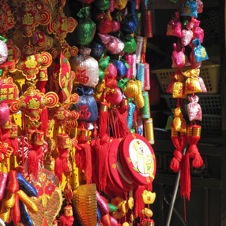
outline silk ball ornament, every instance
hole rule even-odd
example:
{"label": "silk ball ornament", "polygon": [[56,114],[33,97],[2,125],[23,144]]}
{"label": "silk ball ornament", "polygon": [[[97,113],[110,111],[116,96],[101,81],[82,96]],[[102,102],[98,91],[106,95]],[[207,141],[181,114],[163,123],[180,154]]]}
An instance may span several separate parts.
{"label": "silk ball ornament", "polygon": [[117,69],[117,75],[120,76],[125,76],[127,73],[127,69],[126,65],[123,61],[119,60],[114,60],[113,63],[116,67]]}
{"label": "silk ball ornament", "polygon": [[97,42],[93,41],[90,46],[92,50],[91,51],[91,56],[95,58],[95,59],[100,58],[103,53],[104,50],[103,45]]}
{"label": "silk ball ornament", "polygon": [[103,11],[108,10],[109,9],[111,4],[110,0],[96,0],[94,3],[95,6],[99,9]]}
{"label": "silk ball ornament", "polygon": [[114,36],[106,34],[102,34],[98,33],[99,36],[102,42],[110,53],[115,54],[119,54],[124,48],[124,43],[118,38]]}
{"label": "silk ball ornament", "polygon": [[85,47],[86,51],[82,51],[82,54],[79,54],[74,57],[70,60],[72,70],[75,71],[75,81],[74,79],[75,84],[81,84],[90,87],[94,88],[98,83],[99,79],[99,68],[97,60],[90,56],[91,49]]}
{"label": "silk ball ornament", "polygon": [[5,40],[4,38],[0,36],[0,64],[2,64],[7,60],[8,56],[8,49],[6,44],[4,40]]}
{"label": "silk ball ornament", "polygon": [[78,24],[74,32],[76,37],[75,42],[80,45],[87,45],[91,43],[93,39],[96,32],[96,25],[89,17],[90,14],[89,7],[84,7],[86,8],[82,8],[77,15],[80,19],[78,20]]}

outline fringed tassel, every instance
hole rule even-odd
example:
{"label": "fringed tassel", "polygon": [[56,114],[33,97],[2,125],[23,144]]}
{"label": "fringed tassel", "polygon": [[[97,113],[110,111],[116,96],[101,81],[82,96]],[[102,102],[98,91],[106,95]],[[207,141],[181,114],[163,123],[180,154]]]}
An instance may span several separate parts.
{"label": "fringed tassel", "polygon": [[75,159],[77,167],[81,170],[83,170],[86,177],[86,183],[89,184],[91,183],[92,171],[92,161],[91,152],[91,148],[89,143],[86,143],[82,144],[78,144],[76,148]]}
{"label": "fringed tassel", "polygon": [[106,102],[101,102],[99,113],[99,136],[101,137],[105,135],[107,133],[108,135],[108,128],[109,130],[108,123],[108,103]]}
{"label": "fringed tassel", "polygon": [[107,172],[108,162],[107,164],[108,155],[108,151],[110,147],[111,143],[110,137],[106,134],[104,136],[95,140],[95,143],[92,144],[93,152],[94,152],[93,155],[95,155],[95,160],[96,160],[94,164],[96,168],[97,178],[97,182],[98,190],[103,191],[105,191],[106,186]]}
{"label": "fringed tassel", "polygon": [[135,191],[134,194],[134,216],[135,218],[140,217],[140,219],[143,219],[144,217],[144,213],[143,215],[142,210],[145,206],[145,205],[142,198],[142,194],[145,189],[145,186],[138,186]]}
{"label": "fringed tassel", "polygon": [[38,171],[38,163],[39,159],[37,154],[35,150],[32,150],[28,152],[28,157],[27,161],[28,173],[33,175],[35,179],[36,177],[37,179]]}
{"label": "fringed tassel", "polygon": [[54,171],[56,175],[59,179],[61,181],[62,181],[62,177],[63,173],[65,173],[69,171],[69,168],[67,160],[68,156],[68,148],[59,148],[58,146],[58,149],[60,156],[56,158]]}
{"label": "fringed tassel", "polygon": [[111,117],[111,125],[114,131],[113,132],[113,136],[116,138],[122,138],[131,133],[128,127],[127,117],[124,117],[124,115],[120,113],[118,109],[116,108],[112,108],[111,111],[112,116]]}
{"label": "fringed tassel", "polygon": [[180,190],[181,196],[189,200],[190,200],[191,185],[190,166],[190,159],[192,159],[192,166],[196,168],[197,168],[201,167],[204,163],[202,157],[201,157],[198,149],[197,144],[200,139],[201,130],[201,126],[197,125],[191,125],[193,126],[188,126],[187,133],[187,140],[189,144],[189,148],[184,157],[184,159],[182,162],[181,175],[180,186]]}

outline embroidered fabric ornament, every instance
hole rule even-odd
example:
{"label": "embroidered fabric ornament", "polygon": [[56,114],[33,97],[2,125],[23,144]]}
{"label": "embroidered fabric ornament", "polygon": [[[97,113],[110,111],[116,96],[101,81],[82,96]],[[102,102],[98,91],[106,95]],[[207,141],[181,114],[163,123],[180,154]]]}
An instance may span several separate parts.
{"label": "embroidered fabric ornament", "polygon": [[99,18],[98,22],[97,23],[97,31],[102,34],[107,34],[111,32],[112,32],[113,26],[112,19],[110,14],[110,10],[109,10],[102,16],[104,17]]}
{"label": "embroidered fabric ornament", "polygon": [[40,25],[44,26],[49,25],[49,24],[51,20],[51,14],[49,9],[45,4],[38,2],[31,3],[31,2],[27,0],[24,0],[17,3],[19,3],[14,13],[14,17],[16,20],[15,28],[21,30],[24,37],[31,37],[36,28]]}
{"label": "embroidered fabric ornament", "polygon": [[197,19],[193,17],[192,18],[191,16],[190,21],[189,20],[186,24],[186,29],[189,30],[193,29],[199,26],[200,24],[200,20]]}
{"label": "embroidered fabric ornament", "polygon": [[185,1],[183,4],[182,2],[181,9],[181,14],[179,15],[184,16],[188,16],[197,18],[198,17],[197,4],[195,0],[189,0]]}
{"label": "embroidered fabric ornament", "polygon": [[114,20],[112,22],[112,33],[114,33],[120,31],[120,23],[118,21]]}
{"label": "embroidered fabric ornament", "polygon": [[78,25],[78,22],[72,17],[66,17],[66,16],[63,11],[63,9],[61,6],[59,9],[59,12],[57,12],[56,16],[47,26],[47,31],[49,34],[53,34],[57,40],[59,40],[60,43],[63,43],[68,33],[72,33]]}
{"label": "embroidered fabric ornament", "polygon": [[127,73],[127,66],[123,60],[112,60],[112,62],[115,66],[117,69],[117,75],[122,77],[126,75]]}
{"label": "embroidered fabric ornament", "polygon": [[172,19],[170,21],[167,25],[167,30],[166,35],[169,36],[175,36],[180,38],[181,36],[182,25],[181,25],[179,12],[175,12]]}
{"label": "embroidered fabric ornament", "polygon": [[15,113],[21,110],[28,116],[31,121],[39,121],[42,110],[47,107],[48,108],[53,108],[57,104],[59,100],[58,95],[54,92],[48,92],[45,94],[41,92],[33,86],[30,86],[18,100],[13,101],[11,105],[10,106],[10,110]]}
{"label": "embroidered fabric ornament", "polygon": [[101,58],[100,57],[102,56],[104,50],[103,45],[95,41],[93,41],[90,46],[91,50],[91,54],[89,54],[97,60]]}
{"label": "embroidered fabric ornament", "polygon": [[186,128],[187,124],[185,118],[184,120],[183,115],[180,107],[176,107],[174,110],[174,118],[172,124],[173,127],[176,131],[184,133],[186,132]]}
{"label": "embroidered fabric ornament", "polygon": [[82,52],[76,56],[72,58],[71,59],[70,61],[72,70],[75,72],[75,84],[85,85],[86,86],[94,88],[98,83],[99,79],[99,68],[97,60],[89,55],[92,49],[86,48],[79,50]]}
{"label": "embroidered fabric ornament", "polygon": [[174,98],[184,98],[184,83],[177,81],[173,83],[173,87],[172,96]]}
{"label": "embroidered fabric ornament", "polygon": [[9,39],[6,44],[7,44],[8,52],[8,61],[4,62],[6,63],[0,64],[0,68],[2,68],[7,67],[9,71],[15,71],[16,64],[17,64],[21,56],[21,52],[18,46],[14,44],[13,40],[11,39]]}
{"label": "embroidered fabric ornament", "polygon": [[91,43],[93,39],[96,32],[96,24],[89,18],[90,16],[90,11],[89,7],[83,7],[85,8],[81,8],[77,15],[79,19],[77,27],[76,27],[74,32],[76,39],[75,37],[75,42],[78,44],[82,46],[84,45],[85,46]]}
{"label": "embroidered fabric ornament", "polygon": [[203,93],[207,92],[207,89],[205,84],[202,78],[199,76],[198,78],[201,89]]}
{"label": "embroidered fabric ornament", "polygon": [[116,67],[113,63],[109,63],[107,68],[106,68],[104,72],[105,72],[105,76],[104,78],[105,82],[105,86],[108,88],[115,89],[113,88],[117,88],[117,80],[116,80],[118,72]]}
{"label": "embroidered fabric ornament", "polygon": [[4,34],[5,33],[9,30],[14,27],[15,23],[15,20],[13,14],[12,14],[10,6],[5,2],[1,2],[0,15],[1,15],[0,30],[0,34]]}
{"label": "embroidered fabric ornament", "polygon": [[195,27],[193,30],[194,38],[196,38],[200,40],[200,43],[202,43],[204,39],[204,30],[203,29],[199,27]]}
{"label": "embroidered fabric ornament", "polygon": [[188,96],[188,99],[190,103],[187,105],[187,109],[189,120],[192,121],[197,120],[202,121],[202,110],[200,104],[197,102],[199,101],[199,97],[195,95],[190,95],[192,96]]}
{"label": "embroidered fabric ornament", "polygon": [[10,111],[9,107],[6,103],[2,102],[0,104],[0,126],[4,126],[9,119]]}
{"label": "embroidered fabric ornament", "polygon": [[4,63],[8,58],[8,48],[5,42],[7,41],[4,37],[0,36],[0,65]]}
{"label": "embroidered fabric ornament", "polygon": [[101,33],[98,34],[102,42],[110,53],[114,54],[118,54],[123,51],[124,47],[124,43],[118,38],[114,36],[106,34],[99,34]]}
{"label": "embroidered fabric ornament", "polygon": [[138,21],[137,16],[135,10],[135,1],[129,1],[127,5],[128,11],[128,12],[121,22],[120,24],[120,28],[123,33],[128,34],[132,34],[136,32],[138,25]]}
{"label": "embroidered fabric ornament", "polygon": [[33,35],[32,44],[36,47],[34,48],[38,51],[45,51],[49,50],[53,47],[53,43],[54,41],[52,37],[47,35],[42,31],[38,30],[36,30]]}
{"label": "embroidered fabric ornament", "polygon": [[120,88],[116,87],[117,88],[111,89],[108,91],[107,92],[105,96],[105,100],[112,105],[119,105],[121,102],[123,98],[123,96],[122,92]]}
{"label": "embroidered fabric ornament", "polygon": [[97,105],[96,101],[93,96],[93,89],[88,87],[76,87],[75,89],[77,94],[79,95],[79,99],[77,103],[71,106],[72,111],[73,110],[75,110],[79,113],[79,117],[78,119],[79,121],[92,122],[96,121],[98,117],[98,112]]}
{"label": "embroidered fabric ornament", "polygon": [[197,62],[195,56],[193,49],[190,53],[189,58],[191,64],[191,68],[193,69],[197,69],[198,68],[199,70],[200,66],[201,68],[202,62],[203,61]]}
{"label": "embroidered fabric ornament", "polygon": [[124,35],[122,39],[124,43],[124,47],[123,51],[128,54],[132,53],[136,51],[137,46],[135,38],[130,35]]}
{"label": "embroidered fabric ornament", "polygon": [[94,3],[94,4],[99,10],[104,11],[109,9],[110,7],[110,0],[96,0]]}
{"label": "embroidered fabric ornament", "polygon": [[183,68],[183,67],[188,65],[188,60],[184,52],[185,51],[184,47],[177,45],[179,44],[174,43],[173,46],[174,50],[173,50],[171,58],[172,58],[172,68]]}
{"label": "embroidered fabric ornament", "polygon": [[28,55],[24,58],[21,58],[19,62],[17,63],[16,68],[18,70],[24,75],[27,80],[35,80],[41,69],[44,74],[45,72],[47,77],[47,68],[51,65],[52,61],[52,57],[50,53],[46,52],[42,52],[40,53],[39,53]]}
{"label": "embroidered fabric ornament", "polygon": [[191,94],[199,92],[202,92],[202,89],[200,85],[198,77],[200,72],[200,69],[190,69],[188,70],[184,72],[183,71],[184,76],[188,77],[185,82],[185,94],[188,95],[186,94]]}
{"label": "embroidered fabric ornament", "polygon": [[99,67],[102,71],[103,70],[107,69],[108,66],[110,61],[110,56],[106,56],[102,55],[100,59],[98,61]]}
{"label": "embroidered fabric ornament", "polygon": [[191,41],[193,37],[193,32],[190,30],[183,29],[181,33],[181,44],[182,42],[183,46],[188,46],[186,45],[190,44]]}
{"label": "embroidered fabric ornament", "polygon": [[63,55],[63,53],[60,53],[54,60],[50,68],[49,73],[52,76],[48,76],[50,77],[50,89],[55,91],[58,95],[59,96],[59,100],[61,103],[67,100],[70,96],[72,92],[73,84],[73,82],[75,78],[75,72],[73,71],[72,70],[70,63],[66,56]]}
{"label": "embroidered fabric ornament", "polygon": [[196,0],[197,7],[197,11],[198,13],[202,13],[203,11],[204,4],[203,4],[202,0]]}
{"label": "embroidered fabric ornament", "polygon": [[127,6],[128,0],[115,0],[115,1],[114,5],[115,9],[121,10],[125,8]]}

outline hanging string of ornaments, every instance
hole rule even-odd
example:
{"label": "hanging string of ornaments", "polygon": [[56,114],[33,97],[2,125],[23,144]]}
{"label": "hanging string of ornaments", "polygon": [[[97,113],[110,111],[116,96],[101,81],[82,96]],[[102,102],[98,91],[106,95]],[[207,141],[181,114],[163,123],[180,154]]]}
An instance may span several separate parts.
{"label": "hanging string of ornaments", "polygon": [[154,225],[153,214],[151,207],[157,195],[152,190],[152,185],[156,172],[156,159],[152,145],[154,141],[149,94],[150,89],[149,66],[145,59],[147,39],[152,37],[150,1],[116,0],[87,0],[69,1],[63,0],[15,1],[0,0],[0,7],[0,74],[0,168],[0,218],[2,222],[28,226],[39,225],[65,225],[70,226],[76,223],[86,225],[124,226],[133,224],[144,225]]}
{"label": "hanging string of ornaments", "polygon": [[[190,200],[191,187],[190,168],[190,159],[193,167],[196,168],[202,167],[204,163],[198,149],[197,144],[200,139],[201,133],[201,126],[199,122],[202,121],[202,109],[198,102],[199,100],[197,93],[204,93],[208,91],[200,75],[200,70],[203,61],[208,60],[208,55],[205,48],[202,44],[204,39],[204,30],[200,27],[201,23],[198,19],[199,14],[201,14],[203,10],[203,2],[200,0],[185,0],[178,3],[179,6],[177,11],[173,14],[172,18],[167,25],[167,36],[174,36],[178,38],[177,42],[173,44],[172,61],[172,68],[175,68],[175,72],[172,76],[172,81],[167,88],[167,92],[172,94],[172,97],[176,99],[176,105],[173,111],[174,115],[171,126],[171,139],[175,149],[170,165],[170,168],[175,172],[180,171],[180,195],[185,199]],[[185,55],[189,52],[189,56]]]}

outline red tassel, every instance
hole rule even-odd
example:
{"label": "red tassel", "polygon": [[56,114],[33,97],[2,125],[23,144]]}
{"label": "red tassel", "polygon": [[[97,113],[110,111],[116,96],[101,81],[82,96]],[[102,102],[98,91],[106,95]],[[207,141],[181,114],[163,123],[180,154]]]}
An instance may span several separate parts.
{"label": "red tassel", "polygon": [[122,138],[131,133],[128,127],[127,119],[124,115],[120,114],[119,110],[116,108],[112,108],[111,111],[111,124],[113,131],[113,137],[118,138]]}
{"label": "red tassel", "polygon": [[180,135],[172,126],[171,131],[171,138],[172,142],[176,148],[174,152],[174,156],[171,161],[170,166],[170,167],[174,172],[178,172],[180,168],[181,162],[183,157],[183,153],[182,153],[186,143],[186,138],[185,134],[181,133]]}
{"label": "red tassel", "polygon": [[40,121],[42,122],[40,128],[46,135],[48,131],[48,109],[46,108],[42,110],[40,117]]}
{"label": "red tassel", "polygon": [[96,162],[94,163],[96,167],[97,170],[96,171],[98,175],[97,176],[97,182],[98,190],[105,191],[107,175],[108,160],[108,151],[110,147],[111,143],[110,138],[106,133],[103,137],[97,139],[93,145],[92,145],[95,157]]}
{"label": "red tassel", "polygon": [[63,167],[62,163],[62,159],[59,157],[58,156],[55,162],[55,166],[54,170],[55,174],[58,178],[61,182],[62,181]]}
{"label": "red tassel", "polygon": [[89,184],[91,183],[92,171],[92,163],[91,152],[91,148],[89,143],[85,143],[83,144],[78,144],[76,148],[75,159],[77,167],[81,170],[84,170],[84,173],[86,177],[86,183]]}
{"label": "red tassel", "polygon": [[134,200],[135,203],[134,204],[135,209],[134,207],[134,216],[135,218],[140,217],[141,219],[145,217],[144,216],[142,212],[142,210],[145,206],[145,205],[142,198],[142,194],[145,189],[145,186],[138,186],[136,190],[135,189]]}
{"label": "red tassel", "polygon": [[101,137],[105,135],[107,133],[108,135],[108,104],[105,102],[101,102],[99,114],[99,136]]}
{"label": "red tassel", "polygon": [[35,179],[36,177],[37,179],[38,173],[38,168],[39,158],[37,153],[36,150],[32,150],[28,152],[28,157],[27,161],[28,173],[33,175]]}
{"label": "red tassel", "polygon": [[69,167],[67,162],[68,152],[68,148],[64,148],[64,149],[58,147],[58,150],[60,154],[59,158],[58,156],[55,163],[55,167],[54,171],[56,175],[59,179],[61,182],[62,180],[62,174],[67,172],[69,171]]}
{"label": "red tassel", "polygon": [[201,126],[197,125],[193,125],[188,127],[187,132],[187,140],[190,146],[189,147],[186,153],[182,162],[181,174],[180,185],[180,190],[181,196],[189,200],[190,200],[191,185],[190,170],[190,159],[192,159],[192,163],[193,167],[197,168],[201,167],[204,163],[202,158],[201,157],[197,147],[197,144],[200,139],[201,130]]}

